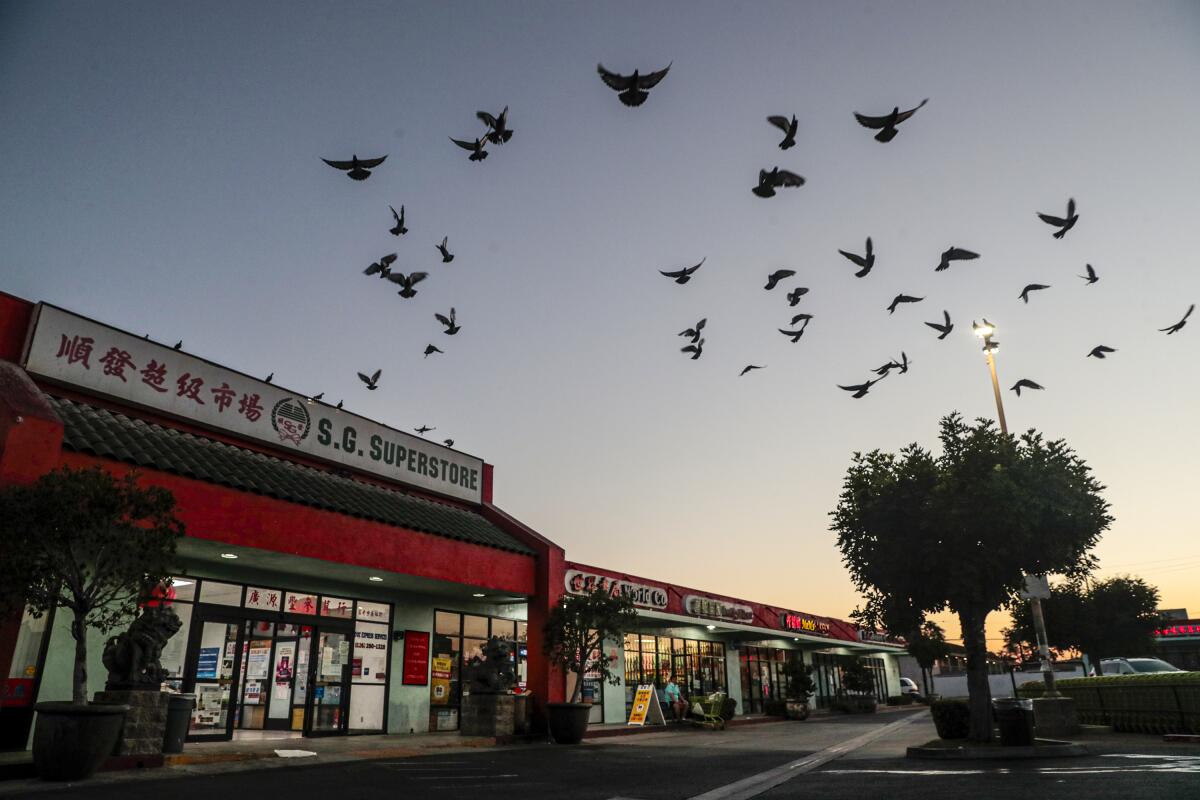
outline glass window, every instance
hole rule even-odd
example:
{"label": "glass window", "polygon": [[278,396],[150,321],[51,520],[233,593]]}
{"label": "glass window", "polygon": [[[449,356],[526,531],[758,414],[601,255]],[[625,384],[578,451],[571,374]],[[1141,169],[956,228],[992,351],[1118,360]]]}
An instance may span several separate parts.
{"label": "glass window", "polygon": [[317,595],[310,593],[306,593],[288,592],[286,596],[286,605],[285,609],[288,613],[310,615],[315,615],[318,610]]}
{"label": "glass window", "polygon": [[465,637],[486,638],[489,634],[488,618],[479,616],[469,615],[463,615],[463,634]]}
{"label": "glass window", "polygon": [[388,647],[390,633],[388,624],[358,622],[355,627],[354,650],[351,673],[353,682],[377,683],[386,682]]}
{"label": "glass window", "polygon": [[346,599],[330,597],[321,597],[320,615],[330,617],[348,619],[353,617],[353,601]]}
{"label": "glass window", "polygon": [[516,623],[513,621],[493,618],[491,622],[491,635],[512,641],[515,640]]}
{"label": "glass window", "polygon": [[195,593],[197,586],[197,579],[184,577],[176,577],[171,579],[171,585],[167,595],[169,599],[180,601],[193,601],[195,598]]}
{"label": "glass window", "polygon": [[390,621],[390,607],[388,604],[359,601],[357,604],[357,619],[372,622],[376,622],[385,623]]}
{"label": "glass window", "polygon": [[242,601],[242,586],[233,584],[221,583],[213,581],[205,580],[201,583],[200,601],[204,603],[239,606]]}
{"label": "glass window", "polygon": [[454,613],[442,611],[435,611],[435,633],[453,636],[458,636],[461,632],[461,615]]}
{"label": "glass window", "polygon": [[168,684],[176,691],[182,691],[182,680],[184,671],[186,651],[189,635],[193,609],[193,605],[189,603],[174,603],[170,606],[180,619],[182,624],[179,630],[164,644],[160,656],[160,663],[167,672],[164,682]]}
{"label": "glass window", "polygon": [[281,590],[250,586],[246,589],[244,607],[270,611],[281,611],[284,594]]}

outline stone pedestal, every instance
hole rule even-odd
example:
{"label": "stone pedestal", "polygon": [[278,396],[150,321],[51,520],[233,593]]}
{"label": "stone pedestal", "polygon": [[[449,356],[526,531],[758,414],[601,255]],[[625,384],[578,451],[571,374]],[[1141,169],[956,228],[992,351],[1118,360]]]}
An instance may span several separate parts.
{"label": "stone pedestal", "polygon": [[126,715],[120,742],[114,755],[126,756],[161,755],[165,733],[169,694],[155,690],[108,690],[95,693],[95,702],[129,705],[129,710]]}
{"label": "stone pedestal", "polygon": [[1074,700],[1067,697],[1052,697],[1033,699],[1036,736],[1040,738],[1056,739],[1071,736],[1081,732]]}
{"label": "stone pedestal", "polygon": [[460,713],[460,734],[468,736],[510,736],[514,735],[515,697],[506,694],[490,695],[473,694],[463,697]]}

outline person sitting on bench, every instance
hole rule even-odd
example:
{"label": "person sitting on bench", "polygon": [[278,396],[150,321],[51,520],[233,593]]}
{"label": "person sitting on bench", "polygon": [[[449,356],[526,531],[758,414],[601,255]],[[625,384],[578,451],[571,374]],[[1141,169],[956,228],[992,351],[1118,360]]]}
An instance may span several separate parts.
{"label": "person sitting on bench", "polygon": [[666,685],[664,691],[664,696],[666,701],[666,705],[669,706],[673,719],[677,721],[681,721],[687,718],[688,705],[687,702],[683,697],[680,689],[673,679],[673,675],[668,674],[666,678]]}

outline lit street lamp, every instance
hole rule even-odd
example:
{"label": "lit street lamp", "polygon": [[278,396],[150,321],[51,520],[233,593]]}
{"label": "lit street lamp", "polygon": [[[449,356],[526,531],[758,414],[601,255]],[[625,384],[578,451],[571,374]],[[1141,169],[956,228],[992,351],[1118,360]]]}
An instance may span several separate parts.
{"label": "lit street lamp", "polygon": [[[1031,594],[1029,598],[1039,652],[1046,697],[1059,697],[1056,687],[1055,678],[1050,658],[1048,640],[1040,598]],[[973,332],[983,340],[983,348],[989,368],[998,415],[998,423],[1003,434],[1008,433],[993,353],[998,352],[999,342],[994,340],[995,326],[984,318],[982,324],[972,323]]]}

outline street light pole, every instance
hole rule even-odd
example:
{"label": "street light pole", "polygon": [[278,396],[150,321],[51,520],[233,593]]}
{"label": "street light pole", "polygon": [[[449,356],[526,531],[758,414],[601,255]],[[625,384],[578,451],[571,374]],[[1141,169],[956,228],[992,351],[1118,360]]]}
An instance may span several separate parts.
{"label": "street light pole", "polygon": [[[1031,610],[1039,652],[1042,675],[1045,687],[1044,697],[1059,697],[1049,651],[1048,640],[1041,601],[1040,597],[1032,596],[1030,600]],[[983,348],[989,368],[1001,432],[1007,435],[1008,431],[1002,402],[1002,398],[993,353],[998,350],[999,342],[993,340],[995,327],[985,319],[983,325],[972,324],[974,333],[984,341]]]}

